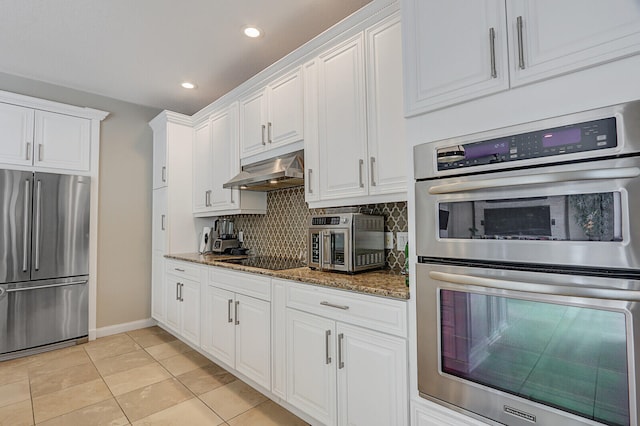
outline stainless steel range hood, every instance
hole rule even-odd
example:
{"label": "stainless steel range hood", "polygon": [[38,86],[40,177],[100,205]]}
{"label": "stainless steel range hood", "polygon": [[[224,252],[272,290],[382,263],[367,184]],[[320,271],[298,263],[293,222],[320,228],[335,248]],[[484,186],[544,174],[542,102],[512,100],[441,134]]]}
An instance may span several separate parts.
{"label": "stainless steel range hood", "polygon": [[304,185],[304,151],[301,151],[285,154],[278,157],[243,166],[241,172],[223,185],[224,188],[238,188],[244,190],[263,191],[267,191]]}

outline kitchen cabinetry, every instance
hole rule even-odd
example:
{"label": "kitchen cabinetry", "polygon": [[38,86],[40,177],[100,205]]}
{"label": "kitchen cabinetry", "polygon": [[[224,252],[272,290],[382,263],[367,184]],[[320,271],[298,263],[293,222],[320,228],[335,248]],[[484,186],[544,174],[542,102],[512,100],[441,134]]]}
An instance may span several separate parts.
{"label": "kitchen cabinetry", "polygon": [[324,424],[407,425],[407,371],[406,308],[405,303],[349,294],[343,295],[338,291],[291,284],[287,290],[286,329],[287,363],[287,401]]}
{"label": "kitchen cabinetry", "polygon": [[91,119],[22,107],[10,104],[0,103],[0,128],[2,132],[0,147],[0,163],[24,166],[32,166],[42,169],[58,169],[79,172],[86,172],[90,171],[91,151]]}
{"label": "kitchen cabinetry", "polygon": [[196,346],[200,345],[200,268],[194,265],[168,260],[166,263],[166,283],[165,288],[166,314],[164,323],[176,333],[184,339]]}
{"label": "kitchen cabinetry", "polygon": [[240,157],[245,158],[275,147],[285,145],[303,140],[303,86],[301,68],[298,68],[276,79],[266,86],[241,98],[239,103],[240,107]]}
{"label": "kitchen cabinetry", "polygon": [[[306,166],[310,181],[306,189],[306,200],[314,207],[340,204],[347,197],[358,203],[406,200],[406,155],[404,147],[404,119],[401,112],[402,100],[401,40],[400,17],[397,13],[319,55],[316,61],[304,66],[310,70],[310,79],[314,79],[317,65],[318,89],[317,93],[318,125],[317,139],[310,139],[305,145],[310,161]],[[318,187],[314,187],[314,173],[318,174]]]}
{"label": "kitchen cabinetry", "polygon": [[266,214],[266,194],[250,191],[241,192],[237,189],[223,188],[223,184],[240,172],[240,160],[238,154],[238,102],[234,103],[211,114],[208,119],[196,126],[194,131],[193,172],[193,212],[195,216],[200,217],[236,214]]}
{"label": "kitchen cabinetry", "polygon": [[266,389],[271,389],[271,358],[270,354],[271,344],[270,300],[271,290],[269,278],[218,268],[211,268],[207,287],[202,309],[205,314],[203,324],[202,349],[218,360],[248,377]]}
{"label": "kitchen cabinetry", "polygon": [[445,2],[425,2],[418,0],[405,0],[403,4],[405,20],[404,30],[405,114],[410,116],[462,102],[540,80],[557,76],[640,52],[640,27],[636,24],[640,18],[640,9],[634,0],[620,0],[614,5],[593,0],[587,3],[577,0],[564,1],[561,5],[551,0],[534,1],[518,0],[507,2],[503,0],[484,0],[469,4],[460,0]]}
{"label": "kitchen cabinetry", "polygon": [[165,111],[150,122],[153,132],[153,173],[154,189],[152,195],[152,317],[161,323],[166,320],[166,306],[171,298],[167,298],[164,255],[170,253],[193,252],[197,245],[196,231],[193,223],[191,195],[192,175],[192,129],[189,117]]}

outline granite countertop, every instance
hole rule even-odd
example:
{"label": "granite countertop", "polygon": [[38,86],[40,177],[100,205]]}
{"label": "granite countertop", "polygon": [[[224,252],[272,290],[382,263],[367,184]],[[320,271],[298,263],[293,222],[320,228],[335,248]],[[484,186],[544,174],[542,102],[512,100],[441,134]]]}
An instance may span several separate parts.
{"label": "granite countertop", "polygon": [[283,279],[353,291],[355,292],[405,300],[409,298],[409,290],[405,283],[405,276],[398,273],[386,270],[377,270],[355,274],[348,274],[332,272],[319,271],[304,267],[276,271],[230,263],[222,262],[226,260],[246,258],[248,256],[208,254],[204,255],[196,253],[185,253],[183,254],[173,254],[165,255],[166,258],[225,268],[270,276]]}

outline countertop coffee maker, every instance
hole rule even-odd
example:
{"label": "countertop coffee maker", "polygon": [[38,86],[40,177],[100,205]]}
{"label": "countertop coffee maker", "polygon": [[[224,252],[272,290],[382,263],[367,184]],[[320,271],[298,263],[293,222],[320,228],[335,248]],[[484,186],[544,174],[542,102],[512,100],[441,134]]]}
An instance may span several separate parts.
{"label": "countertop coffee maker", "polygon": [[217,219],[214,223],[214,229],[213,234],[217,236],[213,239],[212,252],[220,254],[230,250],[230,249],[239,247],[239,242],[237,236],[234,231],[234,223],[232,219]]}

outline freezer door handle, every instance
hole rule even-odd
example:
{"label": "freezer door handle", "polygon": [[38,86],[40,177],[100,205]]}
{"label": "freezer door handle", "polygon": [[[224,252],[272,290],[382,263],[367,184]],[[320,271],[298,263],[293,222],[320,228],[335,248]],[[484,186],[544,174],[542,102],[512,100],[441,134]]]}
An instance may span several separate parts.
{"label": "freezer door handle", "polygon": [[36,271],[39,270],[40,264],[40,233],[41,211],[41,180],[37,180],[36,186],[36,190],[35,223],[35,238],[34,242],[35,246],[34,264],[34,268]]}
{"label": "freezer door handle", "polygon": [[25,182],[24,210],[24,217],[23,248],[23,272],[27,272],[28,268],[29,248],[29,220],[30,216],[29,211],[29,205],[31,197],[30,193],[31,183],[30,179],[26,179]]}
{"label": "freezer door handle", "polygon": [[[75,281],[71,282],[66,282],[54,284],[38,286],[22,287],[18,288],[6,289],[6,294],[7,293],[11,293],[25,291],[42,289],[46,288],[50,288],[68,286],[73,285],[86,284],[88,281]],[[0,288],[0,296],[5,290]]]}

